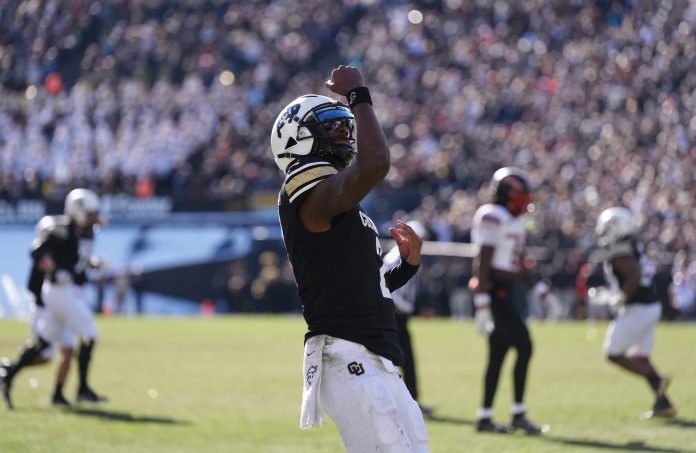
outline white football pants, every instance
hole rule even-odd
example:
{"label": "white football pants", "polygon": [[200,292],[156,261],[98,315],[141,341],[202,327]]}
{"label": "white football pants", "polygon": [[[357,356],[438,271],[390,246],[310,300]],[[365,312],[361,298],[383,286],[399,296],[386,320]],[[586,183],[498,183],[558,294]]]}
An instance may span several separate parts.
{"label": "white football pants", "polygon": [[621,307],[616,318],[609,324],[604,344],[604,350],[607,355],[619,355],[649,357],[654,347],[656,326],[661,317],[662,309],[660,302],[649,304],[632,304]]}
{"label": "white football pants", "polygon": [[76,337],[70,330],[66,328],[58,335],[58,343],[54,343],[48,338],[40,334],[40,329],[47,324],[47,319],[50,315],[47,308],[33,304],[30,306],[29,321],[29,325],[32,338],[40,336],[45,340],[50,342],[50,346],[43,349],[41,353],[42,357],[48,360],[52,359],[55,354],[55,346],[58,346],[62,348],[74,348],[76,344]]}
{"label": "white football pants", "polygon": [[46,315],[37,323],[38,332],[43,338],[52,343],[63,344],[68,341],[67,337],[72,333],[73,344],[75,336],[88,340],[95,340],[98,336],[98,330],[92,313],[87,304],[82,286],[72,284],[62,285],[45,280],[42,289],[42,296],[46,309]]}
{"label": "white football pants", "polygon": [[351,453],[361,453],[377,451],[387,453],[428,453],[428,435],[423,416],[418,405],[412,398],[393,363],[387,359],[372,353],[359,344],[327,336],[323,352],[322,376],[320,386],[320,400],[322,408],[333,420],[339,431],[346,450]]}

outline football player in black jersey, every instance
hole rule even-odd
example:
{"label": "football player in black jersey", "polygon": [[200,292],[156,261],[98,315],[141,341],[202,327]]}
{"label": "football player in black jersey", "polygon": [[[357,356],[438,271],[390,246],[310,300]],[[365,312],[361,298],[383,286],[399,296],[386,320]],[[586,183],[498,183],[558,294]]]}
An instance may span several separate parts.
{"label": "football player in black jersey", "polygon": [[[43,324],[47,315],[47,311],[43,302],[41,294],[45,272],[40,263],[33,259],[28,284],[28,288],[33,297],[29,320],[31,337],[26,343],[18,361],[14,364],[4,357],[0,366],[0,375],[6,376],[13,367],[15,374],[23,366],[41,365],[49,362],[55,354],[54,346],[49,344],[39,333],[39,326]],[[75,342],[74,335],[69,335],[60,341],[61,358],[56,375],[56,384],[51,403],[55,405],[69,405],[62,392],[63,385],[67,376]],[[36,237],[32,242],[33,249],[42,243],[55,225],[55,218],[51,216],[45,216],[36,224]],[[17,366],[21,361],[25,348],[30,350],[34,348],[41,348],[41,353],[35,356],[31,362]],[[8,390],[2,392],[5,401],[9,408],[13,407],[9,392],[9,385],[2,386]]]}
{"label": "football player in black jersey", "polygon": [[93,349],[98,333],[96,323],[84,297],[83,286],[87,279],[86,272],[87,268],[94,264],[91,252],[94,225],[100,221],[98,214],[100,202],[97,195],[86,189],[75,189],[67,195],[65,203],[65,215],[57,218],[53,226],[44,239],[33,248],[31,255],[38,268],[45,273],[40,296],[46,307],[43,322],[39,324],[37,340],[23,351],[17,361],[0,369],[0,390],[6,403],[11,407],[10,391],[13,379],[23,367],[33,363],[51,343],[60,344],[70,335],[81,338],[78,355],[79,373],[78,402],[102,402],[106,400],[94,392],[86,382]]}
{"label": "football player in black jersey", "polygon": [[643,418],[660,417],[672,417],[676,415],[676,410],[667,397],[666,391],[671,381],[670,377],[659,374],[650,361],[650,355],[653,349],[655,340],[655,328],[661,317],[662,307],[658,299],[653,279],[655,274],[655,265],[643,257],[642,246],[636,239],[637,227],[629,210],[622,207],[612,207],[603,211],[597,220],[596,231],[598,242],[607,254],[604,263],[605,277],[614,293],[611,303],[616,314],[607,331],[604,346],[604,351],[611,362],[628,371],[646,379],[655,396],[654,404],[651,410],[643,414]]}
{"label": "football player in black jersey", "polygon": [[271,145],[276,163],[287,176],[279,194],[279,217],[284,241],[293,269],[308,330],[305,336],[304,380],[301,428],[323,425],[325,412],[333,418],[346,450],[352,452],[379,451],[426,452],[428,437],[422,414],[394,367],[403,363],[395,316],[395,310],[390,291],[400,287],[418,271],[422,241],[409,226],[399,221],[389,232],[398,244],[402,261],[391,271],[384,266],[377,227],[358,203],[388,174],[390,163],[388,144],[372,106],[372,101],[363,76],[356,67],[341,66],[333,70],[326,87],[347,99],[347,105],[325,96],[310,94],[295,99],[279,115],[271,131]]}

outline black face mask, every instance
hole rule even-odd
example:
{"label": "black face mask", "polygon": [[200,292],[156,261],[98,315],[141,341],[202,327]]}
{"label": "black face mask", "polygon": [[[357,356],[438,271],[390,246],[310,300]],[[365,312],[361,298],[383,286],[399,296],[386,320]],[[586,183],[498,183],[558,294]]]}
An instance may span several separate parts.
{"label": "black face mask", "polygon": [[317,144],[316,149],[312,154],[316,156],[324,158],[334,165],[341,169],[347,167],[352,161],[356,153],[351,145],[335,143],[335,139],[325,138],[317,139]]}

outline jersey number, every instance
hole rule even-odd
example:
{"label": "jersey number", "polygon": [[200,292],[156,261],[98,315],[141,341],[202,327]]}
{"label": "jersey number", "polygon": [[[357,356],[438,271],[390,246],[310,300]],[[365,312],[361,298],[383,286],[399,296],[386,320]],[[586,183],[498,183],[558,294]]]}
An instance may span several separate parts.
{"label": "jersey number", "polygon": [[[383,264],[379,270],[380,276],[380,286],[382,294],[385,298],[392,299],[391,293],[387,287],[386,282],[385,274],[388,269],[387,265]],[[378,256],[381,261],[382,258],[382,249],[378,238],[376,238],[376,251]]]}

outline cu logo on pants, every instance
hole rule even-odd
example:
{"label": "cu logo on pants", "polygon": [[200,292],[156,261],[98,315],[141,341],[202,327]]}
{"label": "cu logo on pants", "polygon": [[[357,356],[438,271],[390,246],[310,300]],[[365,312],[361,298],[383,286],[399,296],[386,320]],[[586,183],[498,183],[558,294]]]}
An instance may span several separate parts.
{"label": "cu logo on pants", "polygon": [[364,374],[364,369],[361,363],[354,362],[350,362],[347,367],[350,374],[353,374],[357,376]]}

